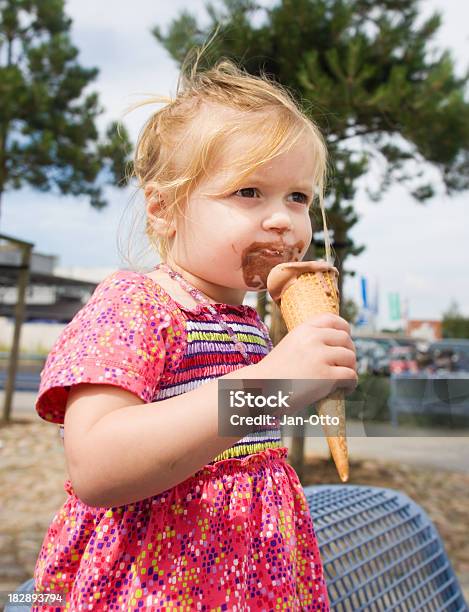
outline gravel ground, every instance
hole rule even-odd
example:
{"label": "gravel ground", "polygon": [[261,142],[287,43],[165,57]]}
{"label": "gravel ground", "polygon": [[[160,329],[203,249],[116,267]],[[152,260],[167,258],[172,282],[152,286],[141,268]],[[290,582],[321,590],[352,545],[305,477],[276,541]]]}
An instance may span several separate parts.
{"label": "gravel ground", "polygon": [[[0,485],[3,501],[0,511],[0,591],[11,591],[32,575],[39,550],[51,519],[66,499],[63,483],[67,476],[62,444],[59,437],[58,428],[33,417],[25,420],[15,419],[13,423],[0,428]],[[365,459],[351,462],[351,474],[350,483],[394,488],[402,490],[423,507],[435,524],[443,538],[448,553],[469,602],[469,521],[468,517],[469,499],[469,474],[422,466],[414,467],[397,463]],[[333,462],[319,457],[307,461],[303,485],[339,483]]]}

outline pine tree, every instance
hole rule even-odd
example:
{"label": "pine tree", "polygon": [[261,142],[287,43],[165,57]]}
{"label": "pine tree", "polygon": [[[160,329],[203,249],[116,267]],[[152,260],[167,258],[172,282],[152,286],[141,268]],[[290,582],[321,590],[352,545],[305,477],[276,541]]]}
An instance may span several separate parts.
{"label": "pine tree", "polygon": [[442,326],[442,333],[444,338],[469,338],[469,318],[464,316],[459,309],[458,303],[454,300],[453,300],[445,313],[443,313]]}
{"label": "pine tree", "polygon": [[[219,26],[219,32],[202,64],[208,67],[222,56],[233,59],[252,74],[268,73],[293,93],[305,110],[323,128],[334,168],[327,188],[327,216],[334,239],[341,295],[346,257],[359,255],[366,247],[354,245],[349,232],[358,220],[353,206],[359,179],[367,173],[375,159],[384,167],[379,186],[367,192],[376,202],[396,182],[404,184],[417,202],[424,202],[435,195],[435,184],[424,177],[423,166],[428,163],[437,169],[448,194],[469,188],[469,105],[464,98],[469,72],[460,78],[455,75],[453,59],[447,50],[430,52],[432,40],[441,24],[441,17],[436,13],[418,27],[417,23],[419,0],[282,0],[269,7],[261,7],[251,0],[225,0],[216,7],[212,2],[206,5],[211,23],[203,29],[186,9],[170,24],[166,35],[156,25],[153,35],[179,64],[190,50],[209,39]],[[260,17],[263,23],[253,26],[253,17]],[[324,256],[320,245],[316,256]],[[318,225],[317,219],[312,219],[313,227]]]}
{"label": "pine tree", "polygon": [[70,37],[71,20],[65,14],[63,0],[0,0],[0,206],[4,192],[21,188],[27,185],[44,192],[52,190],[62,194],[87,195],[92,206],[99,209],[107,205],[100,190],[105,183],[125,186],[124,169],[131,147],[126,129],[121,126],[117,134],[117,123],[113,122],[107,129],[104,139],[100,140],[95,122],[102,110],[96,93],[83,93],[85,89],[96,77],[99,71],[95,68],[84,68],[77,62],[78,51],[72,44]]}

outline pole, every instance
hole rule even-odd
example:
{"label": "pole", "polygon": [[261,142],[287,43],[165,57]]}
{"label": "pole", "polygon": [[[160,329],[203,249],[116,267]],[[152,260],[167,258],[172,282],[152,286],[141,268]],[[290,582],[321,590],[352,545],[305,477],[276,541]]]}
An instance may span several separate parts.
{"label": "pole", "polygon": [[5,394],[3,412],[3,422],[10,422],[12,404],[18,361],[20,335],[26,309],[26,292],[29,280],[31,253],[33,245],[24,243],[19,245],[21,252],[21,264],[19,268],[18,280],[17,301],[15,308],[15,318],[13,340],[9,360],[8,370],[5,389]]}

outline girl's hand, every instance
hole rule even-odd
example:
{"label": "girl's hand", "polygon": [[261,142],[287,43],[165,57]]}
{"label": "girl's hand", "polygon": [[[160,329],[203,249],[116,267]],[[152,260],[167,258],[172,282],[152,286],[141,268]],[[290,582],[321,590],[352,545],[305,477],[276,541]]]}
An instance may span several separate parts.
{"label": "girl's hand", "polygon": [[294,386],[295,409],[300,409],[325,397],[337,389],[342,389],[345,394],[352,393],[358,383],[358,377],[356,369],[356,354],[355,347],[350,335],[350,324],[341,317],[332,313],[321,313],[306,320],[286,334],[276,347],[253,367],[257,369],[259,379],[280,379],[301,380],[301,384]]}

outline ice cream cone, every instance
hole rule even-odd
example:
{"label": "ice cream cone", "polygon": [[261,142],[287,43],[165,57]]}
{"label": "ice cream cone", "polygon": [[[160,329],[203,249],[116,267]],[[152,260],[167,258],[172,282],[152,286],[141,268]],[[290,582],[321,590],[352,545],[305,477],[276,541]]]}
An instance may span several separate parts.
{"label": "ice cream cone", "polygon": [[[276,265],[268,275],[267,285],[270,295],[280,308],[282,316],[289,331],[300,324],[310,316],[324,312],[339,314],[339,297],[333,271],[327,269],[319,262],[292,262]],[[345,428],[345,404],[343,391],[335,391],[329,396],[319,401],[317,405],[317,411],[320,416],[339,417],[339,426],[323,425],[324,432],[340,478],[345,483],[348,479],[349,475],[348,452]]]}

